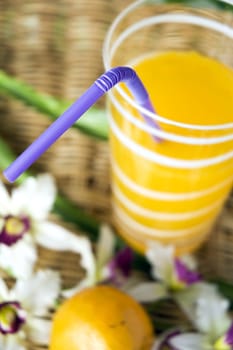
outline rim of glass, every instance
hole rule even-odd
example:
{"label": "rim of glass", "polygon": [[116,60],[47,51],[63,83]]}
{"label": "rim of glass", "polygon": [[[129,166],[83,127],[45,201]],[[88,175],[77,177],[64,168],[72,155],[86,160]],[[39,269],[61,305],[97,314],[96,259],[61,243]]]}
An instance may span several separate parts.
{"label": "rim of glass", "polygon": [[[221,23],[215,20],[209,19],[201,16],[182,14],[181,15],[167,14],[158,15],[146,18],[137,22],[130,26],[117,37],[117,45],[113,45],[114,51],[112,50],[111,45],[112,38],[121,21],[139,6],[147,3],[147,0],[137,0],[124,9],[115,19],[107,32],[103,47],[103,60],[106,71],[112,68],[110,64],[112,56],[123,41],[131,34],[145,26],[149,26],[153,24],[164,23],[168,23],[173,17],[173,22],[180,22],[181,21],[186,24],[193,24],[199,26],[204,26],[221,33],[232,39],[233,39],[233,28],[226,24]],[[152,119],[162,123],[186,129],[203,130],[221,130],[233,128],[233,122],[229,123],[211,125],[189,124],[171,120],[161,115],[149,111],[140,105],[132,98],[118,85],[115,87],[123,98],[133,107],[137,109],[140,112],[145,114]],[[225,3],[233,6],[233,0],[218,0],[219,3]]]}

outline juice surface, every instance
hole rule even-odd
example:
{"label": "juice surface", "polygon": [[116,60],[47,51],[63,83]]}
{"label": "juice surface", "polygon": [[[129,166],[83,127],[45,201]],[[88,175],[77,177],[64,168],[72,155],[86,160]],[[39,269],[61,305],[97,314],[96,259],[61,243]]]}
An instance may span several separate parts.
{"label": "juice surface", "polygon": [[143,60],[139,60],[135,67],[138,74],[147,88],[156,109],[157,113],[170,119],[189,124],[211,125],[218,124],[229,123],[233,121],[233,71],[221,63],[216,60],[206,57],[194,52],[170,52],[158,55],[149,56]]}
{"label": "juice surface", "polygon": [[[232,185],[233,162],[231,158],[210,166],[176,166],[176,160],[189,161],[197,161],[223,155],[232,151],[233,147],[232,141],[223,142],[210,145],[195,145],[165,140],[161,142],[156,142],[151,135],[134,125],[126,116],[124,111],[131,113],[135,119],[144,122],[142,117],[125,102],[117,92],[113,96],[124,107],[122,111],[112,103],[110,107],[114,126],[111,135],[113,170],[114,215],[117,228],[124,237],[138,249],[145,249],[147,240],[158,239],[163,242],[177,244],[177,252],[185,252],[194,249],[204,240],[226,197]],[[142,58],[135,63],[134,67],[147,89],[157,113],[171,120],[188,124],[203,125],[215,125],[233,122],[233,71],[229,68],[213,59],[202,56],[194,52],[168,52]],[[225,130],[203,131],[182,128],[160,123],[162,130],[187,137],[217,137],[232,134],[233,130]],[[130,146],[124,141],[124,137],[134,143]],[[140,154],[135,150],[138,146],[142,149]],[[165,161],[161,162],[159,156],[166,157]],[[156,157],[146,155],[147,150]]]}

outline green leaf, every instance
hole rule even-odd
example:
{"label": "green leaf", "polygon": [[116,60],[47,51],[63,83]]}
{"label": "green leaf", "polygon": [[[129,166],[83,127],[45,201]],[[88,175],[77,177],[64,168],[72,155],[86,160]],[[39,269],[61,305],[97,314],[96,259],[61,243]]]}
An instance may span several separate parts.
{"label": "green leaf", "polygon": [[88,236],[91,241],[93,242],[97,241],[99,232],[99,223],[95,218],[90,216],[80,209],[66,198],[64,196],[58,195],[57,196],[53,210],[65,221],[74,224],[79,228],[80,228],[86,232],[88,232]]}
{"label": "green leaf", "polygon": [[232,11],[233,7],[233,6],[229,4],[219,0],[146,0],[147,3],[154,4],[175,4],[199,8],[215,9],[230,10]]}
{"label": "green leaf", "polygon": [[[16,157],[7,144],[0,137],[0,169],[3,170],[7,168],[15,159]],[[22,174],[20,177],[20,178],[19,182],[24,180],[28,175],[26,174]]]}
{"label": "green leaf", "polygon": [[[106,112],[102,109],[97,108],[95,107],[90,108],[85,114],[85,116],[75,123],[74,126],[78,128],[83,132],[89,135],[91,130],[93,134],[93,137],[95,132],[95,136],[103,140],[107,140],[108,138],[109,130],[109,126],[107,121]],[[94,126],[95,130],[93,132],[93,128]]]}
{"label": "green leaf", "polygon": [[[52,96],[40,93],[26,83],[14,78],[2,71],[0,71],[0,92],[10,97],[17,99],[21,101],[25,104],[31,106],[38,111],[47,116],[53,121],[57,119],[73,102],[62,101]],[[90,136],[103,140],[108,140],[108,123],[105,110],[92,107],[84,115],[80,120],[73,125],[74,128],[76,128]]]}

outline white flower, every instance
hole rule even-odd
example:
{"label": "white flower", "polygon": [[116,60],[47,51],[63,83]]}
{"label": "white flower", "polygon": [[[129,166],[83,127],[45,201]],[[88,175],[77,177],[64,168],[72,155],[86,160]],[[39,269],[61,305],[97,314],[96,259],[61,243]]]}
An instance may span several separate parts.
{"label": "white flower", "polygon": [[158,243],[152,242],[154,243],[151,243],[147,251],[146,252],[146,257],[149,262],[151,265],[151,272],[153,277],[161,281],[168,286],[171,286],[173,282],[174,278],[174,247],[172,246],[164,246]]}
{"label": "white flower", "polygon": [[229,305],[229,301],[224,298],[217,293],[215,294],[206,294],[205,298],[204,296],[203,296],[197,300],[196,315],[195,321],[196,327],[199,331],[205,334],[208,334],[211,339],[217,338],[223,334],[229,327],[231,323],[230,318],[228,314]]}
{"label": "white flower", "polygon": [[170,341],[171,346],[178,350],[228,350],[232,349],[233,329],[230,318],[228,314],[229,302],[217,293],[202,295],[196,302],[196,310],[192,311],[194,312],[193,323],[199,333],[184,333],[171,338]]}
{"label": "white flower", "polygon": [[79,237],[60,226],[47,220],[48,215],[52,208],[56,197],[56,189],[53,177],[47,174],[40,175],[36,178],[32,177],[27,178],[19,187],[12,190],[12,195],[10,196],[3,184],[0,181],[0,267],[8,271],[15,277],[24,277],[30,275],[37,257],[36,245],[38,244],[49,249],[64,251],[71,251],[81,255],[81,263],[84,268],[88,268],[92,259],[90,243],[85,237]]}
{"label": "white flower", "polygon": [[215,287],[207,283],[201,281],[199,273],[195,270],[196,266],[196,262],[192,256],[185,256],[177,258],[175,256],[173,246],[164,246],[158,243],[150,243],[150,246],[146,253],[146,257],[151,265],[151,272],[152,276],[156,281],[147,282],[131,288],[130,293],[134,298],[141,302],[151,302],[166,297],[170,297],[175,300],[191,320],[193,319],[193,311],[196,305],[196,300],[207,293],[212,294],[216,293]]}
{"label": "white flower", "polygon": [[166,287],[163,284],[154,282],[139,282],[139,283],[131,287],[128,291],[128,292],[132,297],[138,301],[143,303],[156,301],[157,300],[165,298],[168,294]]}
{"label": "white flower", "polygon": [[26,279],[17,281],[12,289],[9,290],[4,281],[0,278],[0,349],[9,350],[26,350],[25,341],[29,340],[40,345],[48,345],[50,335],[51,323],[48,319],[49,311],[55,307],[60,290],[60,279],[58,273],[48,270],[41,270]]}
{"label": "white flower", "polygon": [[27,237],[25,234],[25,237],[12,246],[10,247],[0,243],[0,267],[8,272],[9,275],[16,276],[22,278],[30,275],[34,266],[37,257],[36,250],[34,246],[32,237],[28,235]]}
{"label": "white flower", "polygon": [[178,329],[172,329],[168,330],[156,337],[156,338],[153,345],[151,350],[178,350],[173,348],[172,348],[169,343],[170,339],[174,338],[176,336],[181,334],[180,330]]}
{"label": "white flower", "polygon": [[192,256],[184,256],[177,258],[175,256],[175,250],[174,246],[169,245],[165,246],[158,243],[152,242],[149,247],[146,253],[147,258],[152,267],[152,276],[156,279],[160,281],[170,289],[176,291],[176,290],[185,289],[189,285],[193,284],[200,281],[200,275],[196,271],[196,262]]}
{"label": "white flower", "polygon": [[204,336],[200,334],[190,333],[186,333],[177,336],[170,340],[171,346],[178,350],[213,350],[213,349],[212,345],[211,348],[208,343],[206,344],[205,338]]}
{"label": "white flower", "polygon": [[66,297],[70,297],[77,292],[87,287],[91,287],[104,280],[109,278],[110,274],[107,268],[108,263],[113,256],[115,243],[115,238],[113,233],[108,225],[103,224],[100,229],[99,239],[96,245],[96,252],[94,252],[90,246],[89,256],[91,256],[88,266],[86,266],[86,275],[84,279],[78,283],[78,285],[71,289],[63,291],[63,295]]}
{"label": "white flower", "polygon": [[15,335],[8,335],[7,337],[1,336],[0,337],[0,349],[5,350],[27,350],[25,346],[24,345],[24,340],[22,335],[22,340],[20,336],[16,337]]}
{"label": "white flower", "polygon": [[196,306],[199,299],[206,298],[208,295],[211,299],[212,295],[214,297],[218,295],[218,292],[216,286],[209,283],[202,281],[204,282],[200,282],[193,284],[187,288],[183,290],[181,290],[175,293],[173,293],[173,297],[174,299],[192,323],[195,323],[196,319]]}
{"label": "white flower", "polygon": [[126,291],[130,288],[132,283],[138,282],[138,277],[135,273],[131,275],[132,255],[132,251],[127,247],[115,253],[115,248],[116,240],[115,235],[109,226],[103,223],[100,228],[100,233],[98,243],[97,241],[95,252],[91,250],[89,255],[92,254],[92,259],[89,259],[89,265],[86,270],[86,277],[73,288],[62,292],[65,297],[69,297],[77,292],[82,289],[96,285],[103,282],[110,282],[113,284]]}

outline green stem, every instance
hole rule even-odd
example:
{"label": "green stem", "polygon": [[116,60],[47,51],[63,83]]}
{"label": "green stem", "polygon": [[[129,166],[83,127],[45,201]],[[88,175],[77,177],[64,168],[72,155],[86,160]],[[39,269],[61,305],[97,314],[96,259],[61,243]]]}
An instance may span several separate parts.
{"label": "green stem", "polygon": [[67,222],[71,222],[86,232],[88,232],[88,236],[90,240],[94,242],[97,241],[98,237],[99,229],[99,225],[98,221],[83,211],[77,208],[77,206],[71,202],[66,198],[65,197],[58,194],[53,208],[56,213],[61,216],[63,220]]}
{"label": "green stem", "polygon": [[161,4],[178,4],[191,7],[212,9],[213,10],[228,10],[232,11],[232,5],[222,2],[219,0],[148,0],[146,1],[150,3]]}
{"label": "green stem", "polygon": [[[0,138],[0,169],[3,170],[9,166],[15,159],[16,158],[11,150],[7,144]],[[20,181],[23,181],[27,176],[27,174],[23,174],[20,178]]]}
{"label": "green stem", "polygon": [[[31,106],[43,114],[49,117],[53,122],[59,116],[70,106],[72,102],[68,102],[57,99],[52,96],[40,93],[33,88],[29,85],[15,78],[0,70],[0,92],[10,97],[12,97],[21,101],[25,104]],[[106,114],[104,110],[93,107],[85,113],[85,117],[81,118],[78,122],[73,125],[73,127],[93,137],[103,140],[108,140],[108,124]]]}
{"label": "green stem", "polygon": [[[66,198],[62,195],[58,194],[56,198],[53,210],[56,213],[61,216],[64,221],[69,222],[73,224],[80,229],[88,233],[89,237],[92,241],[96,241],[98,239],[99,223],[97,220],[87,214]],[[8,166],[14,161],[16,157],[7,144],[0,137],[0,170],[4,170]],[[26,172],[19,178],[18,183],[20,183],[26,179],[31,174],[28,172]]]}

